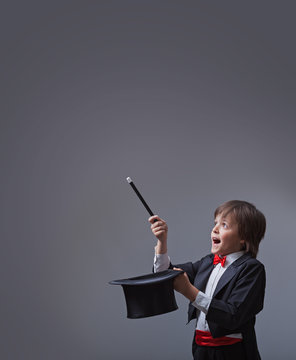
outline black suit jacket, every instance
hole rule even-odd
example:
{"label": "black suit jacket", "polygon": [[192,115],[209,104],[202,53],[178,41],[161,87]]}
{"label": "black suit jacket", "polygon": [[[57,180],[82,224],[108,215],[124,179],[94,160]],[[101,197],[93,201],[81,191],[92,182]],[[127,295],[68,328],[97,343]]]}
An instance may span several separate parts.
{"label": "black suit jacket", "polygon": [[[266,278],[263,264],[246,253],[230,265],[223,274],[218,283],[208,310],[206,317],[211,333],[214,338],[224,336],[233,333],[242,333],[243,337],[243,343],[248,360],[259,360],[260,356],[258,351],[254,327],[256,314],[262,310],[264,299]],[[189,262],[184,264],[173,265],[179,267],[186,272],[192,284],[199,290],[204,291],[213,267],[213,253],[194,263]],[[188,315],[188,322],[197,317],[197,310],[193,305],[189,304]]]}

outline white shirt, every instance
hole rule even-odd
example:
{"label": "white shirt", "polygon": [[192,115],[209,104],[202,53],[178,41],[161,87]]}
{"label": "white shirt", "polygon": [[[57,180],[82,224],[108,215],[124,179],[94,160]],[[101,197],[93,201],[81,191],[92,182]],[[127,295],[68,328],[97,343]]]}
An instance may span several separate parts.
{"label": "white shirt", "polygon": [[[212,299],[215,290],[219,280],[228,267],[236,260],[244,254],[244,250],[227,255],[224,267],[222,267],[220,263],[216,265],[211,273],[208,281],[206,287],[205,292],[199,291],[195,300],[191,303],[198,309],[197,316],[196,329],[203,331],[210,331],[208,324],[206,320],[206,315]],[[170,263],[170,259],[168,254],[155,254],[154,261],[154,271],[157,272],[165,270],[169,268]],[[229,334],[228,337],[242,338],[242,334]]]}

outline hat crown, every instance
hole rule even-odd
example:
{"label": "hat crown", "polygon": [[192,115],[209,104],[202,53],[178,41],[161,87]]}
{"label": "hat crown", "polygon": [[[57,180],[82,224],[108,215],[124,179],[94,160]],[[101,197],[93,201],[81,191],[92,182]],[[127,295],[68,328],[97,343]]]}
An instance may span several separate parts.
{"label": "hat crown", "polygon": [[127,309],[127,318],[140,318],[158,315],[170,312],[178,309],[174,295],[173,282],[174,278],[184,272],[169,269],[164,271],[149,274],[131,278],[111,281],[109,284],[116,285],[122,285],[125,297]]}

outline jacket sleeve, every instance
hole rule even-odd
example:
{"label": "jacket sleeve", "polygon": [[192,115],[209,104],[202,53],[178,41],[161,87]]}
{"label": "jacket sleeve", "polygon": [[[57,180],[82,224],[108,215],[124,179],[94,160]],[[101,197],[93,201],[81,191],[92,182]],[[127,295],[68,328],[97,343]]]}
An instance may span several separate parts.
{"label": "jacket sleeve", "polygon": [[260,263],[256,262],[247,265],[240,273],[227,297],[223,296],[219,300],[219,294],[212,299],[206,318],[209,324],[211,331],[211,323],[215,323],[217,325],[230,330],[238,329],[244,324],[253,318],[256,314],[262,310],[263,306],[266,279],[264,266]]}
{"label": "jacket sleeve", "polygon": [[[190,281],[193,285],[194,281],[194,279],[198,270],[198,269],[200,262],[201,261],[194,262],[196,263],[189,262],[181,264],[172,264],[170,261],[169,265],[169,269],[173,269],[174,267],[179,268],[180,268],[186,272]],[[152,272],[156,272],[154,270],[154,265],[152,268]]]}

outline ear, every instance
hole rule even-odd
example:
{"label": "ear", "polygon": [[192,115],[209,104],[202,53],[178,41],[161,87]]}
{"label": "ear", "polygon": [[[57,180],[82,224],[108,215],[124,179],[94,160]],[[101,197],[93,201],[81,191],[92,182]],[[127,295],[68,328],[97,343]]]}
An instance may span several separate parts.
{"label": "ear", "polygon": [[241,239],[240,242],[241,246],[241,250],[246,250],[247,247],[246,244],[245,240]]}

